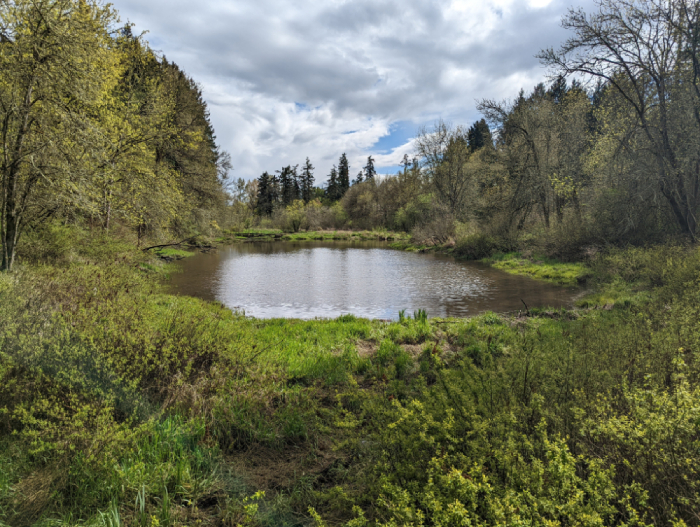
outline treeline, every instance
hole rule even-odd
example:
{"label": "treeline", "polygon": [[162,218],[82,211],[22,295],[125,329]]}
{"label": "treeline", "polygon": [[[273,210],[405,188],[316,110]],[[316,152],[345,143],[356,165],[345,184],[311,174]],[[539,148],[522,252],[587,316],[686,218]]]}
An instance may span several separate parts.
{"label": "treeline", "polygon": [[[477,107],[485,117],[470,128],[440,122],[416,135],[416,163],[405,162],[399,174],[348,184],[342,163],[331,174],[325,194],[326,206],[337,200],[335,217],[343,219],[343,227],[400,229],[411,231],[418,242],[443,243],[453,238],[463,254],[476,257],[529,244],[554,256],[577,258],[586,247],[645,243],[677,236],[697,240],[700,201],[700,7],[691,1],[602,1],[595,15],[571,10],[562,23],[573,35],[559,50],[545,50],[538,56],[549,67],[553,80],[521,94],[513,101],[482,100]],[[290,204],[281,198],[275,205],[282,209]],[[268,217],[275,206],[263,209]],[[343,191],[334,191],[339,181]]]}
{"label": "treeline", "polygon": [[261,216],[272,216],[273,212],[281,207],[286,207],[299,200],[307,204],[314,199],[321,200],[331,203],[340,200],[346,193],[352,185],[373,180],[377,174],[372,156],[368,157],[366,166],[359,172],[354,180],[350,181],[350,168],[347,156],[344,152],[340,158],[338,164],[333,166],[328,176],[328,180],[324,188],[315,186],[314,167],[308,157],[300,171],[299,165],[293,166],[289,165],[271,175],[265,171],[257,180],[255,190],[256,205],[254,210]]}
{"label": "treeline", "polygon": [[103,229],[126,228],[140,242],[144,237],[162,234],[195,234],[215,227],[226,211],[227,197],[223,184],[229,164],[227,155],[218,148],[199,86],[176,65],[157,55],[140,36],[132,34],[131,25],[119,26],[116,10],[97,1],[69,0],[21,0],[0,3],[0,238],[2,246],[0,269],[12,268],[22,236],[36,232],[49,218]]}

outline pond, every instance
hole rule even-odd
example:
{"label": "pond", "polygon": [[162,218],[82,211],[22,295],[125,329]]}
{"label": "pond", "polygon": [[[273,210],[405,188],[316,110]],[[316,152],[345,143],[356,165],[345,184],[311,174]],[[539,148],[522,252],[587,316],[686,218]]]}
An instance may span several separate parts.
{"label": "pond", "polygon": [[346,243],[340,242],[257,242],[222,247],[215,252],[198,254],[178,262],[182,272],[172,274],[171,285],[173,292],[218,301],[232,309],[243,310],[246,315],[261,318],[333,318],[345,314],[377,319],[397,319],[399,311],[405,309],[408,315],[419,309],[425,309],[430,317],[465,317],[488,311],[503,312],[524,310],[523,301],[530,307],[569,307],[578,291],[503,272],[477,262],[462,262],[448,256],[407,252],[392,249],[380,242]]}

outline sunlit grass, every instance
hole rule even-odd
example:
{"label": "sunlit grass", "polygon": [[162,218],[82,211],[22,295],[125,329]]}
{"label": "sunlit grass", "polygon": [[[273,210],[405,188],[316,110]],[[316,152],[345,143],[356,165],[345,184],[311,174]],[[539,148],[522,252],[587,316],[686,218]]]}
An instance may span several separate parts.
{"label": "sunlit grass", "polygon": [[529,276],[538,279],[562,285],[579,285],[592,275],[591,269],[581,263],[565,263],[543,257],[535,256],[525,258],[521,253],[497,254],[483,261],[498,269],[514,274]]}
{"label": "sunlit grass", "polygon": [[284,233],[280,230],[262,229],[250,229],[243,231],[235,231],[225,232],[226,235],[218,240],[224,243],[228,242],[233,243],[249,241],[358,241],[387,241],[392,242],[398,240],[407,240],[410,236],[406,233],[394,232],[385,230],[363,231],[330,230],[320,231],[306,231],[294,233]]}

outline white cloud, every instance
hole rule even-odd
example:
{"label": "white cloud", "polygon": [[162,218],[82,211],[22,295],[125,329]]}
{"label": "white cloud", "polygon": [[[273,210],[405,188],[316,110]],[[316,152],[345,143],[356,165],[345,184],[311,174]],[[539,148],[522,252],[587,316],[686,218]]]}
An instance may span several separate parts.
{"label": "white cloud", "polygon": [[[420,125],[440,117],[465,124],[479,117],[475,111],[476,99],[514,97],[522,86],[527,89],[544,78],[544,71],[533,56],[543,47],[559,44],[564,34],[557,24],[567,5],[563,0],[431,0],[301,0],[293,3],[281,0],[201,0],[197,3],[181,0],[114,0],[124,20],[135,22],[138,30],[148,29],[151,43],[201,84],[221,146],[231,153],[236,176],[249,179],[287,164],[302,163],[308,155],[317,168],[317,181],[322,180],[343,151],[348,154],[354,173],[364,164],[375,143],[390,132],[392,122],[407,121]],[[379,167],[398,162],[410,146],[410,142],[394,149],[390,154],[375,155]],[[589,6],[593,0],[580,0]]]}

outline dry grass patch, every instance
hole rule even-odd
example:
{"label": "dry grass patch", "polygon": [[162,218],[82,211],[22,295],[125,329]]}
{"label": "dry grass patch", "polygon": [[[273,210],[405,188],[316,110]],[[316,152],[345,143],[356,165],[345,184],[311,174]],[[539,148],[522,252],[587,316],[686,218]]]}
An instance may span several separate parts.
{"label": "dry grass patch", "polygon": [[379,347],[378,342],[371,340],[360,340],[355,343],[355,345],[359,358],[366,358],[375,355]]}
{"label": "dry grass patch", "polygon": [[340,457],[326,443],[321,443],[317,449],[308,444],[289,446],[283,450],[256,445],[246,450],[227,457],[226,461],[237,473],[245,475],[246,482],[251,488],[277,491],[291,488],[301,477],[308,477],[318,476],[327,471]]}

